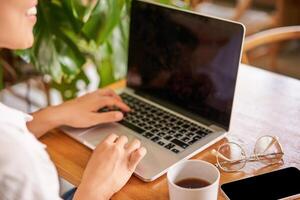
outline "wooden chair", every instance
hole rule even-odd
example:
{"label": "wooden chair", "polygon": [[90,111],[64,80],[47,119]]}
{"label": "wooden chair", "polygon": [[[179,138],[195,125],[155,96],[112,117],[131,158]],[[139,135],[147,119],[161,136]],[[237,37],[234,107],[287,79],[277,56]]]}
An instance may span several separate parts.
{"label": "wooden chair", "polygon": [[[260,46],[274,44],[286,41],[300,39],[300,25],[296,25],[298,26],[290,26],[275,28],[263,31],[246,37],[245,40],[243,48],[243,53],[242,62],[246,64],[250,64],[249,61],[250,61],[249,56],[249,52]],[[273,50],[270,55],[271,59],[271,66],[270,66],[272,71],[277,71],[276,66],[274,60],[276,60],[278,54],[278,50],[276,47],[274,52],[274,50]],[[276,46],[279,47],[281,46]]]}
{"label": "wooden chair", "polygon": [[269,13],[264,11],[251,8],[252,4],[253,4],[253,0],[236,0],[237,2],[234,7],[224,4],[217,3],[212,0],[191,0],[191,8],[197,12],[210,15],[241,22],[247,27],[246,35],[252,34],[262,30],[280,26],[282,25],[283,5],[283,0],[273,0],[275,4],[275,8],[274,12]]}

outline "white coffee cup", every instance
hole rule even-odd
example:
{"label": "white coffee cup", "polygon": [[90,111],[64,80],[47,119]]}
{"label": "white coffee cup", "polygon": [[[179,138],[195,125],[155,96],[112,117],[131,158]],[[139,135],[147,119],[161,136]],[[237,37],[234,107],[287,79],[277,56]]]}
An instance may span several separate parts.
{"label": "white coffee cup", "polygon": [[[168,171],[167,176],[169,191],[170,200],[217,200],[218,196],[219,183],[220,177],[220,172],[215,166],[210,163],[204,161],[198,160],[186,160],[188,161],[183,161],[170,168]],[[189,178],[193,178],[205,180],[209,182],[210,184],[204,187],[191,189],[182,187],[176,185],[177,182]]]}

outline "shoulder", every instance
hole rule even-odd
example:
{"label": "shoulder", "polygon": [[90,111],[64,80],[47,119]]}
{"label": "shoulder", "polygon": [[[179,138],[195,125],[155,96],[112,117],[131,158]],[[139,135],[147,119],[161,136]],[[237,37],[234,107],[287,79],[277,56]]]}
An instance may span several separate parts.
{"label": "shoulder", "polygon": [[4,163],[1,167],[11,163],[15,165],[20,164],[32,166],[33,165],[42,158],[49,158],[49,157],[45,150],[43,145],[28,131],[26,124],[26,120],[27,114],[21,112],[7,107],[0,103],[0,147],[1,145],[0,158],[1,164]]}
{"label": "shoulder", "polygon": [[26,124],[28,115],[17,110],[8,107],[0,103],[0,146],[3,148],[0,152],[0,157],[1,163],[20,162],[24,162],[35,158],[31,156],[32,154],[32,149],[36,148],[36,146],[41,146],[39,142],[28,130]]}
{"label": "shoulder", "polygon": [[26,122],[32,120],[32,116],[29,115],[20,111],[9,107],[1,103],[0,104],[0,114],[1,112],[0,119],[0,125],[5,124],[23,128],[24,130],[26,127]]}

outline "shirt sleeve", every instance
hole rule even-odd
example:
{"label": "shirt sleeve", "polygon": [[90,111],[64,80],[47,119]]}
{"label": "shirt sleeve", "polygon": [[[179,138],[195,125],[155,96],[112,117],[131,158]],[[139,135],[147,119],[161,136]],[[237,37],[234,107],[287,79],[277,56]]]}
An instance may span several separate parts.
{"label": "shirt sleeve", "polygon": [[1,148],[0,153],[0,199],[3,200],[62,200],[59,196],[59,187],[58,178],[51,167],[55,167],[45,165],[38,155],[38,154],[42,152],[31,152],[35,150],[30,148],[14,138],[10,138],[7,134],[2,135],[0,130],[0,144]]}

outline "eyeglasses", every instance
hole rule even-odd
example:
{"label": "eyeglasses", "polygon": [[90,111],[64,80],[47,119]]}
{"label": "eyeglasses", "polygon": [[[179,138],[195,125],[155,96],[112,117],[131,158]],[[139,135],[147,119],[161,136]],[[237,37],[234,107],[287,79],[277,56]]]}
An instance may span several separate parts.
{"label": "eyeglasses", "polygon": [[284,155],[282,147],[279,142],[278,137],[274,136],[266,135],[261,137],[256,141],[254,149],[254,153],[248,157],[245,152],[241,145],[233,142],[229,142],[222,145],[217,150],[213,149],[211,153],[216,156],[217,163],[216,166],[222,170],[226,172],[235,172],[240,170],[245,167],[247,162],[255,162],[259,161],[267,165],[277,164],[278,163],[283,162],[283,155]]}

